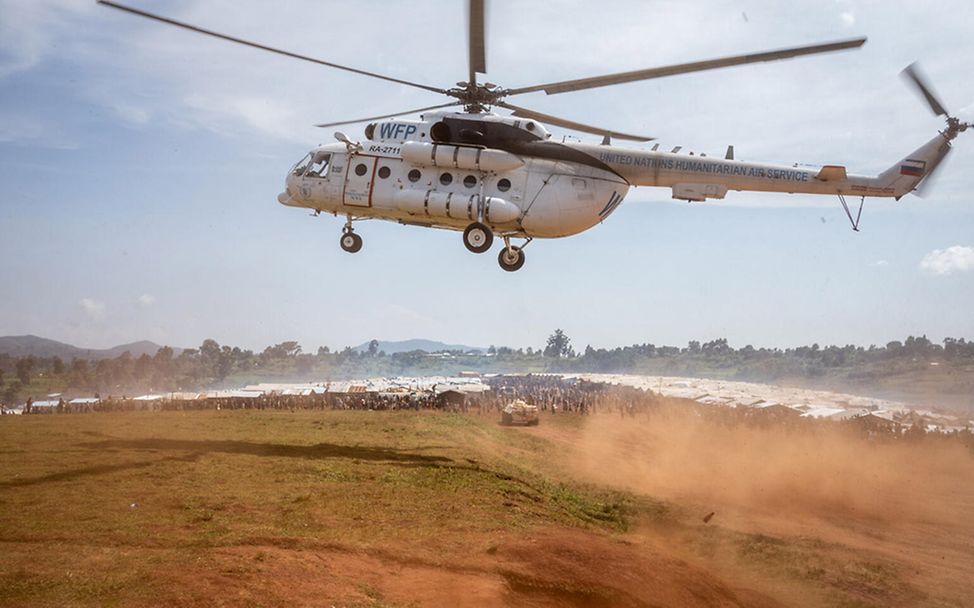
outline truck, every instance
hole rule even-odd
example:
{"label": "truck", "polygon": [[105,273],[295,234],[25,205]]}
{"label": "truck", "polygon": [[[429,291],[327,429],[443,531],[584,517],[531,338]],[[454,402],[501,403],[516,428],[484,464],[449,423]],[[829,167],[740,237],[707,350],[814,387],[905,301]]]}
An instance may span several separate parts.
{"label": "truck", "polygon": [[528,426],[536,426],[539,422],[538,407],[527,403],[520,399],[516,399],[503,408],[501,422],[504,425],[522,424]]}

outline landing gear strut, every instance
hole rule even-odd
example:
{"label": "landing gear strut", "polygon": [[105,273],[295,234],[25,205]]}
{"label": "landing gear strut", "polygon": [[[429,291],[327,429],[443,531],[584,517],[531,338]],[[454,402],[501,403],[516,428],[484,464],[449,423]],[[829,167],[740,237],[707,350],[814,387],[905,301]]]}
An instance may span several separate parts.
{"label": "landing gear strut", "polygon": [[349,253],[357,253],[362,247],[363,242],[361,237],[354,232],[352,226],[351,218],[349,218],[344,227],[340,239],[340,245],[343,250]]}
{"label": "landing gear strut", "polygon": [[463,234],[463,240],[464,244],[468,250],[474,253],[483,253],[489,250],[493,242],[493,232],[488,226],[480,222],[474,222],[467,226]]}
{"label": "landing gear strut", "polygon": [[519,270],[524,264],[526,258],[523,249],[532,239],[528,239],[521,248],[510,243],[510,237],[504,236],[505,245],[501,250],[498,256],[498,262],[502,269],[509,272],[513,272]]}

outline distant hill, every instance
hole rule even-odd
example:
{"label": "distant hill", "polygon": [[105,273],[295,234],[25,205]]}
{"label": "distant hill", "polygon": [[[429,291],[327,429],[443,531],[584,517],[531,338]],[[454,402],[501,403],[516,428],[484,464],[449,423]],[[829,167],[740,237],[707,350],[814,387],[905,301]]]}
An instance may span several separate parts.
{"label": "distant hill", "polygon": [[[140,341],[121,345],[106,349],[86,349],[49,339],[31,335],[23,336],[8,336],[0,337],[0,354],[7,354],[14,357],[32,356],[42,358],[48,358],[56,356],[66,361],[76,358],[95,359],[115,358],[127,351],[135,358],[145,354],[153,356],[162,346],[149,341]],[[174,348],[174,352],[178,354],[182,349]]]}
{"label": "distant hill", "polygon": [[[378,349],[388,354],[394,354],[419,350],[427,352],[454,351],[466,351],[486,352],[486,348],[454,344],[447,344],[442,342],[424,339],[411,339],[402,341],[378,341]],[[364,352],[368,350],[369,342],[366,342],[353,348],[355,352]]]}

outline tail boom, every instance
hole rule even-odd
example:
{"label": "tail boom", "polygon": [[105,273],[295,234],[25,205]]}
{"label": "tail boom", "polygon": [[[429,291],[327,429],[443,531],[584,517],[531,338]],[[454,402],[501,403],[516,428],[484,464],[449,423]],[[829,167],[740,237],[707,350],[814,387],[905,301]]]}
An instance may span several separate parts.
{"label": "tail boom", "polygon": [[[728,190],[899,198],[912,191],[943,159],[950,149],[950,139],[942,132],[903,159],[877,176],[848,175],[844,167],[832,165],[823,167],[787,166],[664,152],[582,144],[572,146],[594,157],[635,186],[672,187],[675,198],[695,200],[706,198],[722,198]],[[702,198],[682,195],[688,193],[703,192]]]}

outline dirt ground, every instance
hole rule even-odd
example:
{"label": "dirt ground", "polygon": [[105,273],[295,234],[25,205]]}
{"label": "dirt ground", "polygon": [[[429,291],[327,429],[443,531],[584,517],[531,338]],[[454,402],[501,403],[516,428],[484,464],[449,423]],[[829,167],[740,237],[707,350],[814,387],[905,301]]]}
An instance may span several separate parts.
{"label": "dirt ground", "polygon": [[[972,453],[957,443],[935,441],[915,443],[868,440],[829,424],[811,433],[769,428],[728,427],[702,420],[687,413],[671,413],[634,422],[595,416],[576,434],[565,434],[549,425],[545,430],[578,456],[570,461],[570,470],[581,478],[668,500],[700,515],[714,513],[709,523],[719,525],[723,539],[691,538],[666,525],[647,526],[633,534],[654,548],[662,545],[705,568],[710,573],[762,591],[790,605],[853,601],[828,595],[829,586],[851,591],[856,602],[880,605],[974,605],[974,468]],[[829,572],[829,564],[850,575],[847,581]],[[780,572],[791,574],[794,581],[772,580]]]}
{"label": "dirt ground", "polygon": [[537,428],[502,428],[491,417],[375,412],[235,413],[142,416],[127,414],[0,421],[0,600],[4,606],[575,606],[582,607],[757,606],[974,606],[974,456],[945,442],[917,445],[876,443],[837,432],[793,434],[779,429],[728,427],[678,414],[633,419],[614,416],[546,416]]}

